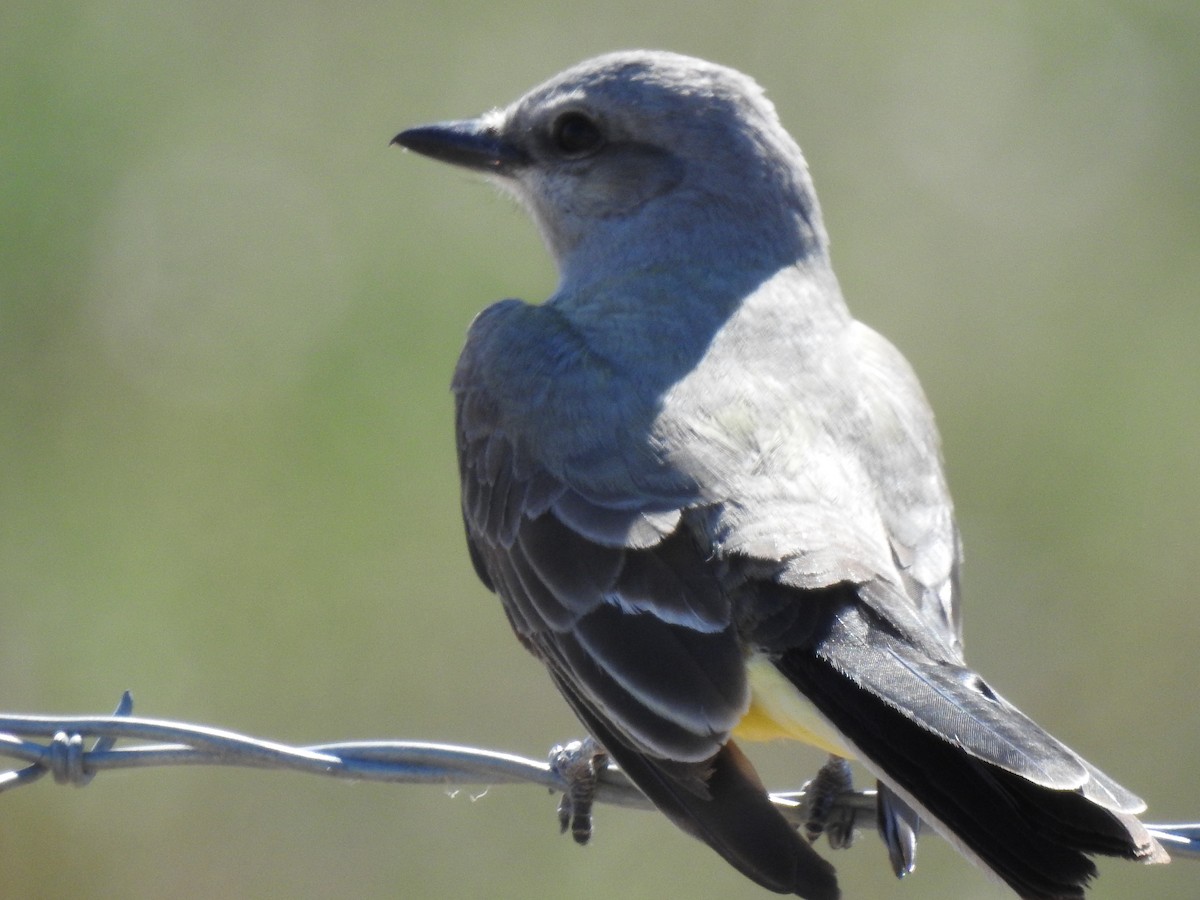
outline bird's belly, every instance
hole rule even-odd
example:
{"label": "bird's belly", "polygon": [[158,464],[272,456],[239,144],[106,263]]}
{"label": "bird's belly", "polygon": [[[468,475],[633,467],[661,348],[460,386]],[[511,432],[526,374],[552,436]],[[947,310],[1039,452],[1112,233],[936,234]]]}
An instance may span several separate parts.
{"label": "bird's belly", "polygon": [[798,740],[845,758],[853,758],[854,754],[846,747],[837,733],[817,712],[815,708],[779,671],[766,656],[754,655],[747,661],[747,675],[751,691],[751,706],[733,731],[734,736],[748,740],[766,740],[783,739]]}

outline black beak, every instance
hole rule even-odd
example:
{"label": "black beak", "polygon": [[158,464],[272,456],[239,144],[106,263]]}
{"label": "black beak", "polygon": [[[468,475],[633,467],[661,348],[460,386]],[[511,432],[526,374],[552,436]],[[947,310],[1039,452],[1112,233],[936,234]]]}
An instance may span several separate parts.
{"label": "black beak", "polygon": [[501,137],[495,128],[484,124],[478,119],[468,119],[415,127],[402,131],[390,142],[440,161],[480,171],[502,174],[525,163],[527,159],[526,154],[517,146]]}

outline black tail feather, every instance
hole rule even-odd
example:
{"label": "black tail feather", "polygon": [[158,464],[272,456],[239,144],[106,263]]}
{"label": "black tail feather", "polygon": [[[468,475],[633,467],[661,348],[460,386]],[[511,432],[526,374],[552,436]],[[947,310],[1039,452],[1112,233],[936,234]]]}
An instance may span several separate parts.
{"label": "black tail feather", "polygon": [[1162,852],[1134,816],[1101,807],[1075,791],[1049,789],[970,755],[920,725],[857,684],[828,661],[807,648],[786,653],[778,662],[780,669],[893,784],[912,797],[1023,898],[1030,900],[1077,900],[1097,870],[1088,855],[1101,854],[1148,861]]}

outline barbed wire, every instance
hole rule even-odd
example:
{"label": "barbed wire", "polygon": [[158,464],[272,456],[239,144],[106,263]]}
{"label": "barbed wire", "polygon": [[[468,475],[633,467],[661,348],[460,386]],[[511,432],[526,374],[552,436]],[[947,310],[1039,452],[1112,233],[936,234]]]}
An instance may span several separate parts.
{"label": "barbed wire", "polygon": [[[193,765],[232,766],[292,771],[362,781],[490,787],[499,784],[529,783],[567,794],[574,784],[567,773],[580,754],[590,752],[581,742],[553,747],[549,761],[537,761],[509,753],[447,744],[412,741],[356,741],[294,746],[191,723],[132,716],[133,697],[126,691],[112,716],[85,717],[0,714],[0,755],[26,762],[25,767],[0,773],[0,793],[26,785],[51,774],[56,783],[84,787],[101,771],[156,766]],[[594,802],[648,810],[654,807],[613,764],[597,768]],[[843,791],[834,798],[832,816],[845,828],[875,827],[875,791]],[[1200,823],[1146,825],[1175,858],[1200,859]],[[800,826],[811,820],[813,796],[803,790],[772,794],[772,801],[793,824]],[[567,804],[559,804],[562,829],[567,829]],[[137,745],[117,747],[117,741],[134,741]],[[83,745],[88,737],[96,739],[90,750]]]}

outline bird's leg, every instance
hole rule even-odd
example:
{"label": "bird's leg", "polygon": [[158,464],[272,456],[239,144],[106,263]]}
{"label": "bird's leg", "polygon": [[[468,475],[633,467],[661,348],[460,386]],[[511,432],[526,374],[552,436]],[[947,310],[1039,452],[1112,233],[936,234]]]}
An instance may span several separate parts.
{"label": "bird's leg", "polygon": [[561,833],[565,833],[569,827],[575,842],[581,845],[588,843],[592,833],[592,819],[591,815],[599,774],[608,763],[608,755],[592,737],[552,747],[549,757],[550,768],[566,782],[567,787],[558,805],[558,814]]}
{"label": "bird's leg", "polygon": [[853,779],[849,761],[832,754],[812,780],[803,786],[804,793],[812,797],[809,817],[804,826],[805,835],[810,842],[814,842],[824,833],[832,849],[843,849],[851,846],[854,832],[854,810],[836,803],[840,795],[853,790]]}

